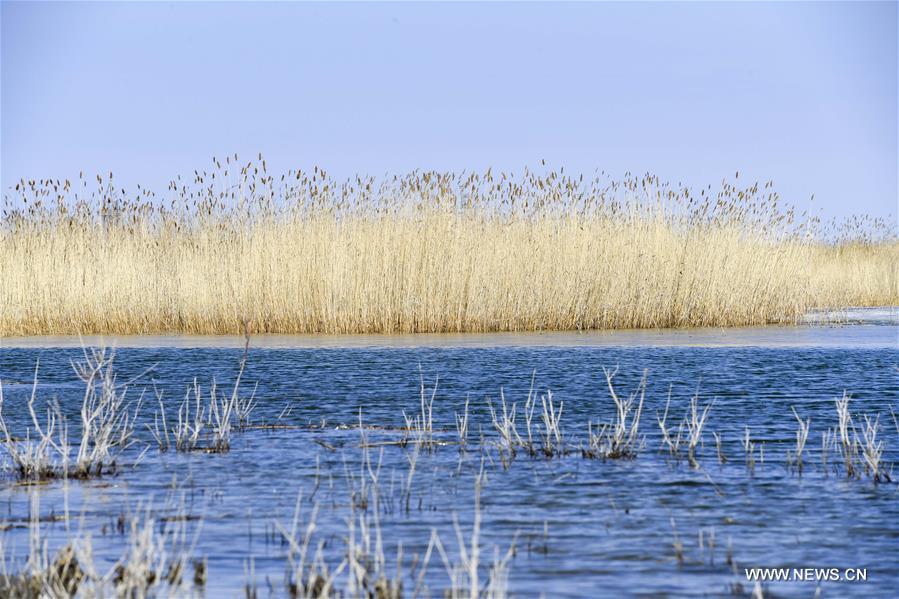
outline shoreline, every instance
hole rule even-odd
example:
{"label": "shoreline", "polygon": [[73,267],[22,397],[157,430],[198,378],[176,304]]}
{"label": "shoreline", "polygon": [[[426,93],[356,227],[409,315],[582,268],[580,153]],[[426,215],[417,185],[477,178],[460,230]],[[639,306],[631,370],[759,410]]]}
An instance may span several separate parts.
{"label": "shoreline", "polygon": [[[260,334],[251,336],[251,348],[260,349],[444,348],[480,348],[526,346],[549,347],[643,347],[895,347],[899,346],[899,305],[873,308],[854,308],[823,313],[814,312],[807,315],[804,322],[793,325],[767,325],[722,328],[714,327],[671,329],[621,329],[581,331],[538,331],[530,332],[379,334],[322,334],[316,335]],[[150,334],[146,335],[50,335],[11,337],[0,337],[0,349],[27,348],[67,348],[102,345],[124,348],[243,348],[245,338],[237,335]]]}

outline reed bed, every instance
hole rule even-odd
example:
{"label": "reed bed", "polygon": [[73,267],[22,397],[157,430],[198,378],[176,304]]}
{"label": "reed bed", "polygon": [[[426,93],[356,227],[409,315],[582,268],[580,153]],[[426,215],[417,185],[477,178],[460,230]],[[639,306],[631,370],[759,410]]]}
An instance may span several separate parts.
{"label": "reed bed", "polygon": [[415,172],[402,176],[337,181],[321,170],[270,175],[264,160],[239,164],[235,155],[188,180],[175,179],[162,195],[140,187],[133,193],[115,185],[112,175],[73,181],[21,181],[7,197],[0,232],[0,335],[178,332],[208,334],[240,333],[246,319],[258,333],[391,333],[723,326],[798,322],[809,309],[899,304],[899,244],[894,226],[864,218],[831,226],[782,206],[771,184],[723,182],[719,190],[676,187],[649,175],[612,180],[602,173],[590,179],[558,172],[486,173]]}

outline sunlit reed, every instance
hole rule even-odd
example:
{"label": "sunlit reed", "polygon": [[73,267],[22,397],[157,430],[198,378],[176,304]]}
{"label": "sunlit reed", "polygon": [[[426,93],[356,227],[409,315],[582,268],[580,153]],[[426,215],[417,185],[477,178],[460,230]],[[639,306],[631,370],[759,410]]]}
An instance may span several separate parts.
{"label": "sunlit reed", "polygon": [[141,187],[134,194],[114,185],[112,177],[97,177],[96,190],[85,181],[21,181],[7,199],[0,230],[0,335],[103,333],[240,333],[247,319],[255,332],[304,333],[381,333],[727,326],[798,322],[809,309],[899,304],[899,248],[894,225],[862,218],[831,226],[785,207],[770,184],[723,182],[720,188],[695,190],[665,183],[654,176],[570,176],[560,172],[482,173],[415,172],[399,177],[334,179],[321,170],[268,175],[265,161],[238,164],[230,156],[209,172],[196,172],[191,182],[177,179],[159,196]]}

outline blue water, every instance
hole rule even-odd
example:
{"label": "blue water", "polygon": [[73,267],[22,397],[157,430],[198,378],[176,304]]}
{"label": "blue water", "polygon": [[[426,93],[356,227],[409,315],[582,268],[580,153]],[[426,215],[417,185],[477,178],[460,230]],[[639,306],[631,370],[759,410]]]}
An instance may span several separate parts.
{"label": "blue water", "polygon": [[[0,490],[5,548],[22,560],[27,551],[27,521],[32,494],[39,494],[41,515],[71,513],[69,527],[91,535],[99,564],[112,564],[126,540],[112,529],[117,516],[151,504],[158,517],[178,508],[198,518],[187,523],[196,555],[208,558],[207,597],[243,596],[251,557],[260,596],[283,596],[287,549],[273,523],[289,525],[298,494],[305,497],[304,517],[318,503],[316,542],[323,541],[323,559],[335,568],[344,556],[351,488],[365,479],[359,427],[360,411],[368,442],[401,440],[404,414],[418,414],[420,371],[429,395],[438,376],[433,412],[437,437],[450,443],[419,454],[408,503],[402,493],[414,447],[389,444],[368,451],[373,467],[379,463],[380,525],[389,572],[396,571],[397,542],[402,542],[404,572],[423,556],[434,528],[452,560],[458,554],[453,515],[467,540],[473,520],[474,479],[481,469],[486,473],[481,502],[482,585],[497,546],[502,554],[516,538],[508,589],[514,596],[731,595],[752,592],[744,567],[866,568],[867,582],[821,582],[823,596],[892,596],[899,583],[899,496],[897,484],[847,477],[834,450],[827,469],[821,463],[822,434],[838,422],[833,400],[847,391],[857,426],[863,414],[878,415],[887,472],[899,456],[899,437],[889,410],[899,411],[897,325],[889,321],[835,327],[795,327],[797,343],[763,343],[766,332],[703,331],[701,338],[722,340],[721,344],[664,343],[670,337],[571,341],[553,344],[551,336],[515,336],[505,343],[486,336],[479,343],[367,344],[290,347],[289,342],[252,344],[241,393],[257,392],[250,429],[235,434],[231,451],[225,454],[158,452],[145,426],[138,426],[138,441],[120,460],[120,473],[91,480],[23,487],[7,471]],[[119,382],[151,370],[129,388],[134,401],[145,391],[140,422],[151,423],[158,409],[151,384],[161,391],[171,419],[195,376],[204,387],[214,378],[229,391],[243,350],[234,345],[190,347],[189,338],[161,346],[120,347],[115,353]],[[70,344],[9,346],[0,349],[0,373],[5,397],[3,412],[12,429],[23,432],[35,363],[39,360],[39,402],[55,398],[74,423],[84,389],[69,365],[82,352]],[[518,402],[518,424],[534,371],[537,390],[563,402],[562,430],[569,453],[550,459],[520,454],[504,465],[487,405],[503,389],[507,402]],[[646,368],[648,383],[641,425],[644,447],[635,460],[592,460],[581,456],[589,422],[608,422],[614,414],[602,369],[617,367],[616,385],[621,395],[634,390]],[[696,469],[663,453],[657,419],[670,395],[669,421],[679,422],[696,392],[701,406],[713,400]],[[812,423],[801,475],[786,463],[798,428],[791,407]],[[450,583],[442,561],[432,556],[420,596],[441,596]],[[813,596],[817,582],[770,582],[763,587],[774,596]],[[455,419],[468,398],[471,424],[465,452],[456,444]],[[69,535],[61,521],[41,525],[55,548]],[[741,439],[747,426],[756,445],[754,471],[747,467]],[[718,464],[712,432],[719,434],[727,463]],[[406,596],[412,596],[414,577],[406,576]],[[683,546],[680,560],[674,542]]]}

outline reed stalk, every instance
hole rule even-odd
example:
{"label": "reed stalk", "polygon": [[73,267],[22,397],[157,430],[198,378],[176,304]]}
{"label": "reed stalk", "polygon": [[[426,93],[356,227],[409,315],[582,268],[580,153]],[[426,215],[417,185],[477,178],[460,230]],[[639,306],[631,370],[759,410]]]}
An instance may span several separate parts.
{"label": "reed stalk", "polygon": [[0,229],[0,335],[123,333],[239,334],[248,318],[261,333],[390,333],[728,326],[799,322],[811,308],[899,304],[899,246],[895,224],[857,220],[831,226],[782,206],[772,186],[724,181],[719,190],[694,190],[669,184],[650,174],[613,180],[526,171],[521,174],[416,172],[379,181],[360,177],[338,182],[317,168],[312,172],[291,171],[276,179],[257,163],[229,161],[208,172],[196,172],[192,182],[174,180],[166,192],[126,191],[102,176],[92,188],[86,181],[21,181],[7,198]]}

